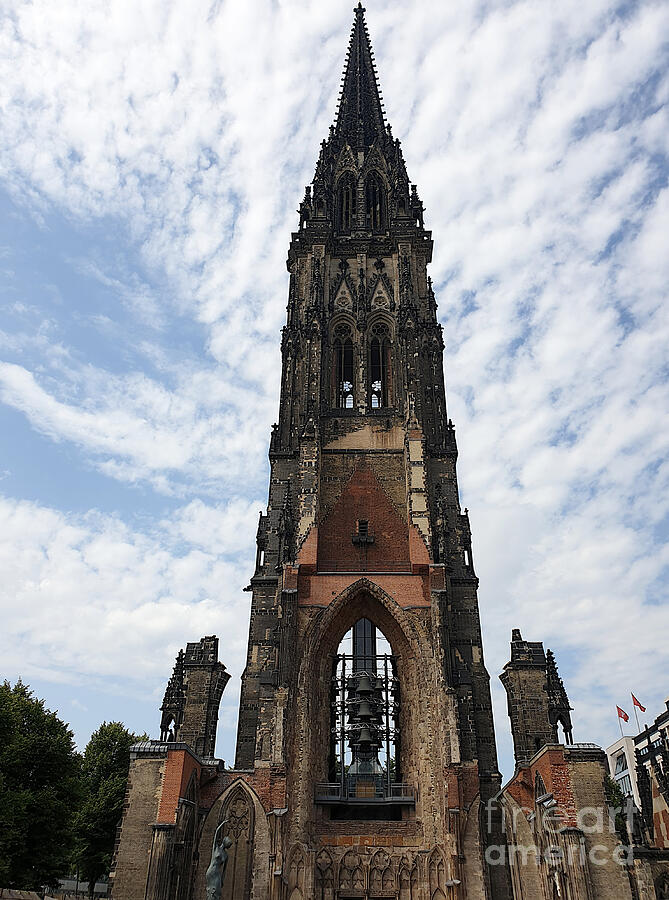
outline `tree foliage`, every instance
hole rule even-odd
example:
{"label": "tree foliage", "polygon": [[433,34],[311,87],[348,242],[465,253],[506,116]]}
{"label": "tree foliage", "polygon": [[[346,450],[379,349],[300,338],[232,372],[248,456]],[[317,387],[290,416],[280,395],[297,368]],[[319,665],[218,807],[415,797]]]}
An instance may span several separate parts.
{"label": "tree foliage", "polygon": [[76,856],[80,877],[92,887],[101,876],[108,873],[111,865],[117,826],[122,815],[129,764],[129,751],[132,744],[144,738],[132,734],[119,722],[104,722],[93,734],[84,752],[82,764],[82,789],[83,795],[76,822],[77,844]]}
{"label": "tree foliage", "polygon": [[44,886],[56,888],[59,879],[68,873],[73,843],[73,819],[79,796],[79,760],[70,729],[19,680],[13,687],[6,680],[0,687],[0,886],[27,890],[39,890]]}
{"label": "tree foliage", "polygon": [[617,834],[621,842],[626,845],[629,843],[629,837],[627,829],[625,812],[627,807],[627,800],[619,785],[607,774],[605,777],[605,798],[610,811],[610,815],[614,815],[615,829]]}

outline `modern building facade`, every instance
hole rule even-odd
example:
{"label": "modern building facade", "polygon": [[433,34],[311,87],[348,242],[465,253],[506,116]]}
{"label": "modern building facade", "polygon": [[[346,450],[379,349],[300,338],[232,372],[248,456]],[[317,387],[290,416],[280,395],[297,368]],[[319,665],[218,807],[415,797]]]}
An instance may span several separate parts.
{"label": "modern building facade", "polygon": [[651,846],[669,851],[669,698],[665,702],[665,708],[657,717],[650,726],[646,725],[633,739],[633,752],[631,758],[630,779],[639,799],[637,805],[641,812],[646,829],[646,837]]}
{"label": "modern building facade", "polygon": [[[177,661],[162,707],[161,739],[133,747],[126,807],[119,837],[113,883],[114,900],[345,900],[367,898],[408,900],[631,897],[627,872],[609,859],[599,874],[584,868],[574,874],[535,863],[525,884],[525,867],[509,861],[515,837],[504,812],[554,796],[570,802],[568,842],[582,847],[575,820],[582,799],[603,804],[604,755],[597,747],[560,745],[559,727],[571,744],[570,706],[551,654],[514,634],[511,662],[505,671],[519,769],[503,793],[497,763],[488,674],[484,662],[469,516],[458,500],[456,432],[446,410],[442,333],[428,268],[434,247],[417,189],[410,181],[401,148],[385,119],[363,7],[358,5],[350,38],[338,110],[299,209],[299,228],[291,237],[287,262],[290,275],[287,318],[281,339],[282,368],[279,416],[271,435],[269,500],[258,526],[256,568],[250,583],[250,627],[233,770],[215,758],[213,740],[218,706],[227,678],[214,636],[189,645]],[[217,888],[211,853],[226,838],[230,841],[223,885]]]}
{"label": "modern building facade", "polygon": [[625,797],[632,797],[637,808],[642,807],[637,782],[635,748],[634,737],[627,735],[617,740],[606,749],[609,774],[619,787]]}

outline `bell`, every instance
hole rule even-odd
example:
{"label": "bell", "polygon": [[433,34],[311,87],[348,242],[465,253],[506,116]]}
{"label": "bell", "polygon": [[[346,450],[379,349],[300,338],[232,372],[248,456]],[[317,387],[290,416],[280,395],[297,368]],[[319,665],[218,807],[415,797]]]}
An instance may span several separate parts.
{"label": "bell", "polygon": [[372,710],[368,701],[364,699],[360,701],[357,711],[357,717],[361,719],[370,718],[372,717]]}
{"label": "bell", "polygon": [[360,677],[358,682],[357,689],[357,694],[371,694],[373,690],[368,673],[363,673]]}
{"label": "bell", "polygon": [[367,726],[363,725],[360,729],[357,739],[356,743],[360,745],[371,744],[373,739],[370,730]]}

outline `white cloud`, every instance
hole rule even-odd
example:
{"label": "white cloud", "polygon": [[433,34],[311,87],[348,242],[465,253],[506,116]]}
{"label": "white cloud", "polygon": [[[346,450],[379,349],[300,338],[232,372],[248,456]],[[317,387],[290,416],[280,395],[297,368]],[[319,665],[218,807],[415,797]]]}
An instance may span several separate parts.
{"label": "white cloud", "polygon": [[[233,711],[245,657],[249,595],[242,591],[251,574],[258,502],[237,499],[212,507],[197,500],[177,510],[170,518],[154,524],[150,531],[134,530],[117,518],[92,511],[84,516],[69,515],[37,504],[0,497],[0,533],[8,537],[0,543],[2,637],[0,641],[4,677],[21,677],[28,683],[35,678],[75,685],[117,684],[119,693],[148,700],[160,696],[178,648],[213,632],[221,637],[221,657],[236,680],[224,698]],[[226,713],[225,750],[233,745],[234,714]],[[90,713],[92,729],[105,712],[93,709]]]}
{"label": "white cloud", "polygon": [[59,399],[40,385],[31,372],[16,364],[0,363],[0,397],[4,403],[22,411],[37,430],[56,440],[71,441],[93,456],[102,472],[131,482],[146,479],[158,490],[169,493],[184,490],[179,484],[184,478],[197,481],[199,491],[211,492],[222,485],[230,486],[238,483],[247,468],[250,456],[259,470],[266,450],[266,422],[268,415],[266,399],[237,384],[233,387],[218,373],[203,369],[199,371],[183,370],[177,373],[178,388],[171,390],[167,385],[136,372],[119,377],[89,366],[79,372],[68,371],[70,381],[50,379],[55,393],[69,394],[68,400]]}

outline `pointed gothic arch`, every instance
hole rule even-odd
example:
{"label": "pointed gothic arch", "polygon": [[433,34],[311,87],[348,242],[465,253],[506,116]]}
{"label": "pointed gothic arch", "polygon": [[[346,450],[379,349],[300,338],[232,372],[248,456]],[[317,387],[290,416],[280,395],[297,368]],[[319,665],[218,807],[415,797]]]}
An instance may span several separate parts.
{"label": "pointed gothic arch", "polygon": [[264,846],[270,839],[267,819],[261,802],[254,790],[243,778],[237,778],[220,794],[209,811],[201,828],[198,845],[199,857],[192,896],[205,896],[206,891],[205,876],[211,857],[212,842],[216,829],[225,819],[229,820],[222,830],[221,838],[227,835],[234,843],[230,849],[224,884],[220,900],[234,900],[238,898],[251,896],[251,889],[261,895],[268,889],[268,871],[267,866],[254,864],[254,849],[257,845]]}
{"label": "pointed gothic arch", "polygon": [[348,892],[355,894],[362,894],[366,889],[366,876],[364,863],[359,854],[352,850],[344,855],[339,865],[338,878],[338,886],[340,894],[344,895]]}
{"label": "pointed gothic arch", "polygon": [[430,900],[445,900],[447,887],[446,883],[448,868],[443,852],[439,848],[435,848],[430,855],[428,865],[428,874],[430,894]]}
{"label": "pointed gothic arch", "polygon": [[334,879],[334,866],[332,858],[329,852],[322,848],[316,859],[314,878],[315,896],[316,900],[334,900],[334,892],[335,888]]}
{"label": "pointed gothic arch", "polygon": [[415,861],[411,871],[410,880],[410,896],[411,900],[419,900],[420,894],[421,892],[418,866]]}
{"label": "pointed gothic arch", "polygon": [[287,865],[288,900],[303,900],[307,897],[306,890],[306,859],[304,850],[301,845],[297,844],[291,850],[288,856]]}
{"label": "pointed gothic arch", "polygon": [[414,680],[423,665],[425,669],[423,643],[424,637],[415,617],[405,612],[396,600],[387,593],[379,584],[363,576],[347,587],[329,603],[320,616],[313,620],[304,636],[304,646],[309,648],[309,652],[302,657],[300,669],[300,681],[307,679],[312,684],[325,674],[344,634],[351,629],[357,620],[364,617],[372,620],[383,633],[390,644],[401,665]]}
{"label": "pointed gothic arch", "polygon": [[336,221],[337,231],[341,234],[350,234],[355,227],[357,212],[357,184],[353,174],[349,171],[344,173],[338,180],[336,188]]}
{"label": "pointed gothic arch", "polygon": [[409,864],[407,859],[403,857],[400,863],[400,866],[398,874],[399,900],[412,900],[411,895],[411,878]]}
{"label": "pointed gothic arch", "polygon": [[384,181],[377,171],[370,171],[365,180],[365,213],[367,229],[377,233],[385,231],[387,227],[387,189]]}
{"label": "pointed gothic arch", "polygon": [[370,409],[382,409],[392,406],[393,402],[392,325],[389,325],[385,317],[378,316],[370,324],[368,328],[368,358],[367,362],[368,382],[368,403]]}
{"label": "pointed gothic arch", "polygon": [[394,895],[396,888],[395,874],[392,868],[392,862],[390,856],[384,849],[380,849],[373,856],[370,863],[369,888],[370,897],[386,897],[390,894]]}
{"label": "pointed gothic arch", "polygon": [[347,317],[341,316],[331,325],[330,336],[332,350],[331,357],[331,405],[336,408],[353,410],[355,406],[355,369],[356,355],[354,326]]}
{"label": "pointed gothic arch", "polygon": [[252,877],[255,815],[253,799],[243,781],[238,781],[220,809],[218,825],[225,821],[222,835],[231,839],[232,845],[229,850],[228,862],[221,900],[235,900],[235,898],[250,895]]}
{"label": "pointed gothic arch", "polygon": [[[308,717],[304,748],[299,760],[300,775],[296,774],[303,789],[312,797],[324,784],[340,783],[341,771],[338,778],[331,778],[331,688],[334,664],[342,637],[361,618],[369,618],[381,630],[391,646],[396,662],[400,702],[395,750],[390,756],[394,759],[391,780],[395,785],[395,773],[403,784],[418,791],[426,762],[416,737],[420,721],[430,720],[436,711],[423,702],[429,692],[427,686],[421,686],[430,666],[424,656],[427,645],[421,620],[407,612],[377,584],[366,578],[362,578],[346,589],[312,620],[301,640],[301,644],[305,649],[300,661],[297,692],[298,700]],[[401,703],[401,697],[410,695],[416,698],[413,703]],[[435,733],[439,728],[435,721]]]}

